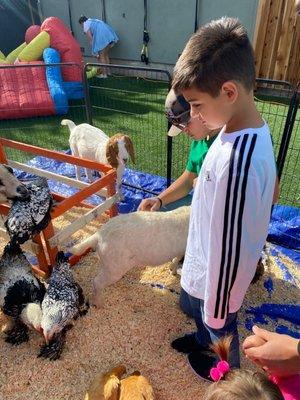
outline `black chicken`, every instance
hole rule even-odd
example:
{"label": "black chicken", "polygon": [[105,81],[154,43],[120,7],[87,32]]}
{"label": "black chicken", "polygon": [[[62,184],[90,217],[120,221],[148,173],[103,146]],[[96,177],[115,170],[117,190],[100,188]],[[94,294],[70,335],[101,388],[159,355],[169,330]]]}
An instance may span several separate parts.
{"label": "black chicken", "polygon": [[66,257],[62,251],[57,254],[56,262],[49,280],[46,293],[42,303],[42,317],[41,326],[46,343],[41,349],[39,356],[53,360],[58,359],[62,352],[65,340],[65,336],[68,329],[72,328],[72,320],[86,313],[89,305],[85,303],[82,289],[74,279],[72,273],[71,268]]}
{"label": "black chicken", "polygon": [[53,199],[46,179],[41,177],[40,177],[26,184],[29,194],[28,199],[24,200],[14,199],[6,221],[5,226],[11,239],[12,243],[22,244],[35,235],[47,227],[51,219],[50,213],[53,203]]}
{"label": "black chicken", "polygon": [[41,320],[42,316],[41,307],[41,303],[45,294],[45,287],[31,272],[32,267],[18,244],[9,243],[4,250],[0,262],[0,306],[4,314],[12,318],[14,322],[14,326],[10,331],[6,332],[6,341],[14,345],[17,345],[28,340],[28,327],[33,328],[38,331],[41,331]]}

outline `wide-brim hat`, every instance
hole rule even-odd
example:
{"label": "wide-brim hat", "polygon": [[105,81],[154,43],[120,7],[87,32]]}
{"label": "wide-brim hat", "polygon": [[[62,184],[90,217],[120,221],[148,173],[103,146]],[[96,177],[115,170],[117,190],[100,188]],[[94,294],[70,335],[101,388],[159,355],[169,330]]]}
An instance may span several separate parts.
{"label": "wide-brim hat", "polygon": [[168,132],[168,136],[174,137],[181,133],[184,128],[185,127],[180,125],[182,124],[186,126],[190,118],[190,106],[183,96],[175,93],[175,92],[172,88],[168,94],[165,101],[165,110],[168,121],[172,124]]}

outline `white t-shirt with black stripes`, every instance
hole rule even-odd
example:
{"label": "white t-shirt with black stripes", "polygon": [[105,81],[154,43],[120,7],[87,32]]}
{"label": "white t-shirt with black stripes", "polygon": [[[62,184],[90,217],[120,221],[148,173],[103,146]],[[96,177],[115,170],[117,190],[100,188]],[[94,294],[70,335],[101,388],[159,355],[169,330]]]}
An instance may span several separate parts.
{"label": "white t-shirt with black stripes", "polygon": [[212,328],[223,328],[227,314],[238,311],[242,304],[247,289],[254,275],[259,257],[267,236],[276,176],[276,170],[272,142],[268,126],[266,122],[262,128],[248,129],[227,134],[224,127],[208,151],[199,175],[193,196],[187,245],[181,280],[182,287],[186,292],[195,297],[204,300],[205,323]]}

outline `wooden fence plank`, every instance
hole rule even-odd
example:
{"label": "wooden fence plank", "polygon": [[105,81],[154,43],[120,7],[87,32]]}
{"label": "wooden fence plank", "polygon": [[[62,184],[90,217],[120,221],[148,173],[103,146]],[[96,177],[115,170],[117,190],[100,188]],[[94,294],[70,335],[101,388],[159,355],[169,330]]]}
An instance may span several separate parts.
{"label": "wooden fence plank", "polygon": [[294,24],[293,36],[291,46],[291,50],[289,60],[287,61],[288,67],[286,70],[286,74],[284,75],[284,79],[294,83],[297,84],[300,82],[300,46],[300,16],[298,16]]}
{"label": "wooden fence plank", "polygon": [[272,51],[269,63],[268,74],[268,76],[274,76],[274,73],[275,69],[278,59],[278,53],[279,45],[283,32],[283,24],[286,1],[278,0],[278,14],[276,17],[276,28],[274,34],[273,40]]}
{"label": "wooden fence plank", "polygon": [[269,76],[270,67],[270,63],[273,51],[274,44],[274,39],[276,35],[278,20],[278,16],[280,11],[281,1],[283,0],[272,0],[270,10],[268,21],[268,25],[264,45],[264,49],[260,71],[260,76]]}
{"label": "wooden fence plank", "polygon": [[274,71],[272,75],[275,79],[284,80],[287,75],[287,70],[289,66],[292,45],[295,28],[295,18],[294,5],[292,1],[285,1],[285,7],[283,19],[282,24],[282,32],[279,44],[278,46],[277,59]]}
{"label": "wooden fence plank", "polygon": [[260,77],[274,79],[287,80],[293,83],[300,81],[300,17],[296,15],[294,3],[294,0],[260,0],[258,6],[256,27],[253,41],[255,52],[255,57],[256,75]]}
{"label": "wooden fence plank", "polygon": [[260,0],[258,6],[256,26],[254,36],[253,46],[255,50],[255,59],[256,75],[259,76],[259,72],[261,67],[262,59],[263,55],[265,38],[268,24],[268,17],[270,9],[271,0]]}

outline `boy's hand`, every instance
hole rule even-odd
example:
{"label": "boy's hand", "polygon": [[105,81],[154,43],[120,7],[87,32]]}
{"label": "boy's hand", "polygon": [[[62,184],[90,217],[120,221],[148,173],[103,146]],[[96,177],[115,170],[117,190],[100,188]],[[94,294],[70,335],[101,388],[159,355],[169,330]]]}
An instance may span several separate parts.
{"label": "boy's hand", "polygon": [[289,376],[300,372],[300,357],[298,351],[298,344],[299,340],[293,338],[287,335],[274,333],[254,326],[253,329],[254,336],[251,336],[244,341],[243,345],[243,349],[247,357],[251,359],[251,360],[264,368],[267,372],[276,376]]}
{"label": "boy's hand", "polygon": [[157,211],[160,209],[161,205],[161,204],[158,198],[156,197],[152,197],[154,198],[149,198],[142,200],[138,208],[138,211]]}

